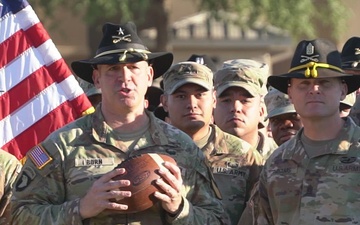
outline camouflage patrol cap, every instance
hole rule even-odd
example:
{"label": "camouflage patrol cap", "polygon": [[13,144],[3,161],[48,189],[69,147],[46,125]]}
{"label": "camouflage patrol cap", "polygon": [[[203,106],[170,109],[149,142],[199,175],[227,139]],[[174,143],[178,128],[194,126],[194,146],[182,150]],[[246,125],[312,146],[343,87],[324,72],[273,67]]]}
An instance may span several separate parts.
{"label": "camouflage patrol cap", "polygon": [[227,89],[231,87],[241,87],[248,91],[252,96],[263,95],[267,92],[264,88],[266,80],[269,72],[269,67],[265,64],[254,60],[246,59],[236,59],[223,62],[223,67],[214,74],[214,85],[217,92],[217,96],[219,96]]}
{"label": "camouflage patrol cap", "polygon": [[268,92],[265,96],[264,98],[267,110],[267,118],[271,118],[280,115],[288,113],[296,113],[296,111],[293,104],[291,103],[288,95],[272,87],[270,87]]}
{"label": "camouflage patrol cap", "polygon": [[177,89],[185,84],[190,83],[196,84],[201,86],[210,91],[213,87],[213,74],[211,70],[207,66],[194,62],[187,61],[185,62],[181,62],[173,65],[163,76],[164,92],[168,94],[173,94]]}
{"label": "camouflage patrol cap", "polygon": [[340,105],[341,104],[348,106],[349,108],[353,106],[356,100],[356,94],[357,93],[353,92],[347,95],[346,96],[344,100],[340,101]]}

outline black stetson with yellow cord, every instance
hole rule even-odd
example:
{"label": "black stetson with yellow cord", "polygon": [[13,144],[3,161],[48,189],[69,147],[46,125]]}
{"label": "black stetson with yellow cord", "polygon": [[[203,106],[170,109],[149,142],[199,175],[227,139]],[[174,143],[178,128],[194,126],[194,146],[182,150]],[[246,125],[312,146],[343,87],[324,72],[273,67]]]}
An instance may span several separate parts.
{"label": "black stetson with yellow cord", "polygon": [[97,50],[94,58],[72,62],[71,66],[76,75],[88,82],[93,83],[92,74],[93,69],[99,64],[110,64],[132,63],[140,61],[146,61],[154,68],[154,79],[160,76],[167,71],[167,70],[171,65],[173,61],[173,54],[169,52],[150,52],[148,48],[146,47],[138,36],[135,24],[131,22],[127,22],[127,23],[120,25],[109,23],[104,24],[102,29],[103,37]]}
{"label": "black stetson with yellow cord", "polygon": [[339,52],[334,44],[328,40],[324,39],[317,39],[313,40],[302,40],[297,46],[291,63],[291,67],[287,74],[273,75],[268,77],[268,83],[275,88],[286,94],[290,78],[322,78],[341,77],[348,86],[348,94],[358,89],[360,85],[360,76],[356,76],[348,74],[345,74],[341,67],[341,57]]}

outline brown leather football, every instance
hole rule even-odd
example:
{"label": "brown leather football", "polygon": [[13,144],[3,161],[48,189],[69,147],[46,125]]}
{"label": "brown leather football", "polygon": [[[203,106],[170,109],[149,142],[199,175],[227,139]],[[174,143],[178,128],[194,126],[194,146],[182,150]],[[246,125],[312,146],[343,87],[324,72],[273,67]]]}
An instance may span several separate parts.
{"label": "brown leather football", "polygon": [[119,164],[116,168],[125,168],[126,172],[124,174],[114,177],[113,180],[130,180],[131,186],[121,188],[121,190],[130,191],[132,192],[132,196],[128,198],[124,198],[120,200],[112,200],[118,203],[128,205],[128,210],[124,211],[124,213],[134,213],[142,211],[147,209],[154,205],[158,201],[153,195],[156,190],[162,192],[162,190],[159,190],[155,183],[155,181],[159,178],[158,171],[163,165],[164,161],[168,161],[176,164],[176,161],[171,157],[167,155],[163,154],[150,153],[146,153],[132,157],[126,160]]}

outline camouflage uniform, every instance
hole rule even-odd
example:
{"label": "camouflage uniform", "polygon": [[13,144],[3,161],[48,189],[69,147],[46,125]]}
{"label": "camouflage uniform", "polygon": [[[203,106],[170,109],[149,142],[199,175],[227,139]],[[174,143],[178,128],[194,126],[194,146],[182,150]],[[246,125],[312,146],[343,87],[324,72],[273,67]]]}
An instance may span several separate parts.
{"label": "camouflage uniform", "polygon": [[224,132],[215,125],[211,125],[213,132],[213,137],[202,149],[205,155],[208,159],[214,176],[223,198],[222,200],[226,210],[229,215],[231,220],[231,224],[237,224],[238,221],[245,207],[245,204],[249,198],[250,192],[252,188],[259,178],[263,163],[262,157],[260,155],[251,145],[237,137]]}
{"label": "camouflage uniform", "polygon": [[[210,171],[205,163],[204,156],[189,137],[179,130],[155,118],[151,113],[147,113],[150,119],[149,131],[152,138],[141,137],[136,143],[134,149],[128,151],[117,137],[116,133],[107,125],[98,106],[96,113],[83,117],[53,133],[43,142],[28,153],[28,159],[15,185],[13,203],[13,224],[52,224],[57,225],[64,224],[85,224],[92,225],[127,224],[131,225],[186,224],[191,225],[202,224],[222,224],[224,212],[221,202],[215,195],[213,183]],[[183,187],[182,191],[184,203],[182,211],[175,217],[171,217],[157,204],[149,209],[142,212],[132,214],[103,212],[95,217],[83,220],[79,213],[79,199],[84,196],[95,180],[104,174],[112,170],[121,162],[131,156],[147,152],[156,152],[170,155],[175,159],[182,170],[183,182]],[[39,166],[37,161],[30,158],[37,150],[43,158],[51,157],[50,161]]]}
{"label": "camouflage uniform", "polygon": [[[235,224],[237,223],[244,208],[244,206],[249,197],[250,190],[258,179],[263,163],[261,155],[251,145],[239,138],[224,132],[220,128],[213,124],[211,124],[203,119],[205,125],[198,126],[202,128],[209,128],[210,132],[204,137],[202,137],[203,141],[195,141],[201,149],[207,158],[222,196],[222,200],[226,211],[230,217],[231,221],[226,224]],[[164,75],[164,89],[166,94],[170,95],[176,92],[182,86],[188,84],[195,84],[204,88],[208,91],[213,91],[213,73],[204,65],[193,62],[182,62],[172,66]],[[208,104],[207,108],[201,108],[201,111],[212,110],[212,105]],[[213,102],[215,100],[211,97],[204,100]],[[169,110],[170,115],[177,112]]]}
{"label": "camouflage uniform", "polygon": [[1,170],[0,177],[0,224],[5,225],[10,223],[11,212],[10,211],[10,201],[12,194],[12,189],[16,178],[21,168],[21,164],[16,157],[9,153],[5,151],[0,149],[0,172]]}
{"label": "camouflage uniform", "polygon": [[359,212],[360,206],[360,194],[359,190],[360,184],[359,176],[360,166],[360,127],[356,126],[351,118],[347,118],[345,123],[337,138],[325,146],[321,154],[311,158],[306,153],[300,138],[304,128],[299,131],[295,137],[281,145],[270,157],[266,162],[260,177],[259,187],[260,203],[260,216],[257,217],[257,224],[292,224],[304,225],[308,224],[358,224],[360,221],[360,216]]}
{"label": "camouflage uniform", "polygon": [[[267,93],[266,86],[266,79],[269,73],[269,68],[267,64],[259,62],[254,60],[246,59],[233,59],[224,62],[222,68],[215,73],[214,78],[214,85],[217,92],[217,98],[226,90],[231,87],[240,87],[246,90],[252,96],[260,96],[261,102],[262,107],[265,107],[265,103],[263,101],[263,96]],[[258,133],[259,141],[256,148],[264,159],[265,159],[278,147],[274,140],[265,135],[258,129]],[[259,121],[259,126],[264,126],[263,121]]]}
{"label": "camouflage uniform", "polygon": [[274,140],[275,139],[270,138],[259,131],[258,133],[259,137],[259,142],[256,148],[265,160],[269,157],[278,146]]}

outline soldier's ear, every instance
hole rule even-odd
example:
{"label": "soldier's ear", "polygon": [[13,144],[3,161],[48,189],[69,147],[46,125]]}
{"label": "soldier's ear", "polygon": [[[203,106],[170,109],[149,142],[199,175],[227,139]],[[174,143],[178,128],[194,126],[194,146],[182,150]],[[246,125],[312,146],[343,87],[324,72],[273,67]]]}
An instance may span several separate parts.
{"label": "soldier's ear", "polygon": [[100,85],[99,79],[100,77],[100,73],[98,69],[94,69],[92,73],[92,77],[94,84],[96,88],[101,88]]}
{"label": "soldier's ear", "polygon": [[162,94],[160,97],[160,101],[162,105],[165,112],[168,112],[168,103],[167,105],[168,101],[168,96],[166,94]]}

